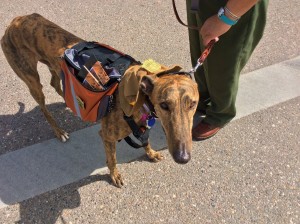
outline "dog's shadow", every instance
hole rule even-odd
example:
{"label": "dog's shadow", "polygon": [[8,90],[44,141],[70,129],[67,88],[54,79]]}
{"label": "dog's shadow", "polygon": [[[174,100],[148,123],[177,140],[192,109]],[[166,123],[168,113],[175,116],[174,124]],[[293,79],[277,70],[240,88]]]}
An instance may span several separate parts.
{"label": "dog's shadow", "polygon": [[[42,113],[39,106],[37,106],[32,110],[28,112],[23,112],[25,111],[25,107],[24,103],[18,102],[19,106],[19,110],[16,114],[8,115],[0,115],[0,155],[11,151],[41,142],[50,139],[55,138],[54,132]],[[70,110],[66,108],[65,104],[61,102],[47,105],[47,107],[52,115],[53,115],[59,126],[69,133],[94,125],[92,123],[86,122],[81,121],[79,117],[74,116]]]}
{"label": "dog's shadow", "polygon": [[[33,145],[28,148],[19,150],[15,153],[7,153],[9,150],[2,151],[3,156],[0,156],[0,175],[0,183],[4,183],[4,192],[0,191],[0,198],[3,203],[10,205],[19,201],[20,220],[15,223],[55,223],[57,222],[66,223],[62,215],[63,209],[74,209],[80,206],[81,202],[80,194],[78,189],[82,187],[98,181],[105,181],[110,184],[113,184],[108,173],[104,175],[97,174],[91,175],[95,170],[106,167],[105,155],[103,145],[98,135],[99,125],[86,124],[74,116],[70,111],[65,109],[65,105],[61,103],[52,104],[47,106],[51,113],[55,114],[55,118],[59,117],[58,124],[71,134],[71,139],[66,143],[59,143],[55,140],[45,141],[47,143],[38,144],[34,144],[54,137],[52,130],[45,119],[38,106],[30,112],[24,113],[24,104],[19,103],[20,109],[18,113],[13,115],[1,115],[1,134],[1,138],[6,140],[3,144],[11,142],[9,149],[19,148],[29,145]],[[149,161],[143,149],[135,150],[122,141],[117,144],[117,155],[119,164],[134,161]],[[165,142],[165,136],[158,123],[158,129],[152,131],[153,146],[162,146]],[[89,129],[82,129],[90,125]],[[30,138],[30,142],[25,141]],[[24,186],[20,190],[20,186]]]}
{"label": "dog's shadow", "polygon": [[70,184],[49,192],[40,195],[30,199],[24,201],[19,204],[20,219],[15,224],[30,223],[57,223],[55,222],[63,223],[67,223],[62,215],[63,209],[74,209],[80,206],[81,202],[80,194],[78,190],[80,188],[95,182],[101,181],[105,181],[110,182],[110,178],[109,175],[97,175],[99,174],[87,177],[75,183]]}
{"label": "dog's shadow", "polygon": [[[15,147],[24,147],[26,138],[33,138],[28,147],[9,153],[5,149],[0,157],[0,185],[2,190],[0,192],[0,206],[2,201],[5,204],[10,205],[28,199],[60,187],[86,178],[92,174],[99,173],[99,170],[106,169],[106,158],[103,144],[98,134],[99,125],[93,125],[87,129],[77,130],[85,127],[85,124],[73,115],[70,111],[66,110],[63,103],[53,104],[48,106],[53,114],[54,111],[57,119],[58,115],[64,125],[60,124],[67,131],[72,132],[70,136],[70,140],[65,143],[61,143],[55,139],[47,140],[37,144],[33,144],[33,142],[40,142],[41,138],[36,136],[41,136],[45,135],[50,138],[54,137],[50,126],[48,125],[38,107],[28,113],[23,113],[23,106],[21,103],[19,113],[12,115],[1,115],[1,122],[4,124],[1,137],[5,139],[5,143],[16,140],[20,144],[11,144]],[[135,150],[123,141],[117,144],[117,152],[118,164],[127,163],[136,159],[149,161],[145,155],[144,149]],[[166,144],[165,136],[158,122],[150,136],[150,140],[153,139],[152,146],[156,149],[162,149]],[[30,205],[26,202],[21,203],[21,210],[26,212],[29,208],[25,208]],[[77,131],[73,132],[71,126],[75,126]],[[111,184],[110,178],[103,178]],[[74,191],[74,198],[79,197]],[[69,204],[76,204],[75,201]]]}
{"label": "dog's shadow", "polygon": [[[25,150],[21,150],[16,153],[7,153],[4,160],[0,158],[0,168],[6,172],[0,172],[0,182],[5,183],[8,187],[8,192],[0,192],[0,197],[1,201],[8,205],[19,201],[20,220],[15,223],[55,223],[58,221],[62,223],[66,223],[62,215],[63,209],[74,209],[80,206],[81,202],[80,194],[78,189],[82,187],[98,181],[105,181],[110,184],[113,184],[108,174],[102,175],[99,174],[90,176],[95,170],[106,166],[106,164],[103,146],[97,132],[99,129],[98,125],[89,128],[92,134],[85,136],[85,130],[75,132],[71,134],[71,139],[68,143],[62,144],[52,145],[48,143],[42,147],[38,144],[31,146]],[[14,115],[0,115],[1,125],[1,138],[6,140],[3,144],[12,142],[8,149],[12,150],[17,147],[21,147],[49,139],[54,138],[52,130],[45,119],[38,106],[30,112],[24,113],[24,104],[19,103],[20,109],[18,113]],[[59,117],[58,122],[60,126],[70,133],[75,131],[93,125],[83,122],[74,116],[71,111],[65,109],[65,104],[61,103],[55,103],[47,106],[55,118]],[[122,141],[116,148],[123,148],[117,152],[118,164],[122,163],[136,161],[149,161],[143,149],[137,150],[132,148]],[[159,149],[165,149],[166,143],[165,137],[159,122],[151,133],[152,141],[154,148]],[[15,190],[19,188],[20,184],[26,186],[19,192]],[[40,192],[38,196],[34,196],[33,192]],[[77,138],[85,140],[76,141],[72,140]],[[8,151],[0,151],[0,155]],[[31,141],[25,142],[29,137]],[[13,141],[20,142],[18,145]],[[30,167],[35,169],[26,169]],[[56,190],[50,190],[58,187]],[[14,161],[13,165],[10,161]]]}

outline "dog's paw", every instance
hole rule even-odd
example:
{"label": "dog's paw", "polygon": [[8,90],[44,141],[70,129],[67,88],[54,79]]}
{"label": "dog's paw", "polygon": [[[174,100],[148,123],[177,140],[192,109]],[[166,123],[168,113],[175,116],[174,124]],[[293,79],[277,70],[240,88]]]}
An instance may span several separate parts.
{"label": "dog's paw", "polygon": [[115,173],[110,175],[113,183],[114,185],[120,188],[124,185],[123,178],[122,180],[121,174],[117,173],[119,172],[113,172]]}
{"label": "dog's paw", "polygon": [[69,138],[69,134],[63,130],[60,130],[55,133],[58,139],[62,142],[66,142]]}
{"label": "dog's paw", "polygon": [[152,150],[148,152],[147,155],[150,160],[154,162],[158,162],[162,160],[164,158],[162,154],[159,152],[154,151],[156,150]]}

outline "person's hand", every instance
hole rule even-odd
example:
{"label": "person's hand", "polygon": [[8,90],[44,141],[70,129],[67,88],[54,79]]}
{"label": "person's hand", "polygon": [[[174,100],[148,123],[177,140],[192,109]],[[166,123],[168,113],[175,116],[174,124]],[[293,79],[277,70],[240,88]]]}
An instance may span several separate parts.
{"label": "person's hand", "polygon": [[200,30],[200,34],[202,37],[204,46],[206,46],[210,41],[214,39],[218,39],[218,37],[227,32],[231,27],[231,26],[226,24],[219,19],[217,15],[213,15],[215,16],[212,16],[205,21],[201,29]]}

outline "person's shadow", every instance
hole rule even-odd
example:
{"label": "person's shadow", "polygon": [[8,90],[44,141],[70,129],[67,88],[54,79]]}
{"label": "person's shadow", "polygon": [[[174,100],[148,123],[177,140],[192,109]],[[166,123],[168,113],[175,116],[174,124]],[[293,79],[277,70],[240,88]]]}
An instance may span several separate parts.
{"label": "person's shadow", "polygon": [[20,216],[20,220],[15,223],[18,224],[25,224],[29,223],[44,224],[51,224],[55,223],[59,220],[61,223],[67,223],[61,215],[64,209],[72,209],[76,208],[80,206],[81,200],[80,195],[78,191],[79,188],[97,181],[105,181],[110,182],[109,175],[94,175],[85,178],[75,183],[70,184],[52,191],[43,194],[27,200],[20,203],[19,206]]}

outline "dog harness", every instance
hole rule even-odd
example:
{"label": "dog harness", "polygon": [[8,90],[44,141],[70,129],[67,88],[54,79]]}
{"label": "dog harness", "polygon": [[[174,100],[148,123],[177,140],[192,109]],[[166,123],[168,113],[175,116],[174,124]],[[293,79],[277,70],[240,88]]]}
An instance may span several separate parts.
{"label": "dog harness", "polygon": [[133,135],[141,144],[135,142],[132,138],[128,136],[123,139],[131,146],[135,148],[139,148],[147,146],[149,143],[149,136],[151,128],[153,127],[155,123],[157,118],[158,118],[155,112],[154,108],[152,104],[148,98],[146,98],[146,101],[140,109],[141,117],[140,121],[138,122],[142,124],[141,126],[137,125],[132,116],[126,116],[124,113],[124,119],[127,123],[131,129]]}

